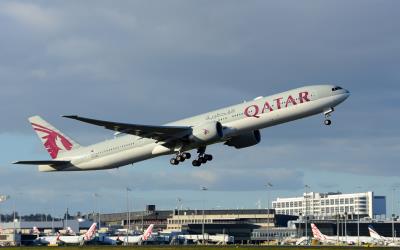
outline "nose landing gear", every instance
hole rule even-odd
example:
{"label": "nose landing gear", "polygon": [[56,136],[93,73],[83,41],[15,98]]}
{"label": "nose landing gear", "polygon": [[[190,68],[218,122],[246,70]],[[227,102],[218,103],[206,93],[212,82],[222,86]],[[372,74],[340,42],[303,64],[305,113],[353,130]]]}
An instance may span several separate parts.
{"label": "nose landing gear", "polygon": [[331,120],[330,119],[326,119],[324,122],[324,124],[328,126],[331,125]]}
{"label": "nose landing gear", "polygon": [[328,126],[331,125],[332,122],[331,121],[329,118],[330,118],[331,114],[334,110],[334,109],[332,106],[331,108],[325,111],[324,112],[325,117],[324,124]]}

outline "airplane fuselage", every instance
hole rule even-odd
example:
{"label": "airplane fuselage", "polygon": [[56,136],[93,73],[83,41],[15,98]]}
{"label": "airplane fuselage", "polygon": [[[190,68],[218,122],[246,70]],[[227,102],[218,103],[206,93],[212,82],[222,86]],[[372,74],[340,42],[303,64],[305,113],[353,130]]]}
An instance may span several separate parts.
{"label": "airplane fuselage", "polygon": [[[108,169],[115,168],[149,159],[162,155],[172,154],[183,151],[187,151],[211,144],[228,141],[231,138],[242,134],[287,122],[322,113],[330,113],[334,107],[341,103],[349,96],[349,92],[345,89],[339,88],[334,85],[315,85],[302,87],[266,97],[259,97],[251,101],[245,102],[192,117],[165,124],[167,126],[188,126],[192,127],[209,122],[219,122],[223,128],[223,136],[217,140],[204,143],[200,143],[196,141],[191,141],[171,147],[166,146],[164,142],[132,135],[120,135],[112,139],[64,153],[58,160],[66,160],[70,161],[69,166],[62,171],[91,170]],[[39,165],[39,171],[58,171],[49,165]],[[204,133],[208,133],[205,129]]]}

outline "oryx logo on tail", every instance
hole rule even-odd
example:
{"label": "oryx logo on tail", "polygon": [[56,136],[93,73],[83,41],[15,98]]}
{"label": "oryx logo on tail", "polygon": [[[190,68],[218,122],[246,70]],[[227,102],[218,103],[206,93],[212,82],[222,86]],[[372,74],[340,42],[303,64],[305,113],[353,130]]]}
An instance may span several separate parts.
{"label": "oryx logo on tail", "polygon": [[43,133],[41,137],[44,141],[44,145],[50,155],[53,159],[57,158],[58,154],[60,150],[66,150],[68,151],[72,149],[72,144],[67,138],[55,131],[51,129],[45,127],[38,124],[32,123],[33,129],[39,133]]}
{"label": "oryx logo on tail", "polygon": [[38,116],[31,116],[29,120],[34,130],[37,134],[46,149],[50,155],[52,159],[56,159],[63,153],[76,149],[80,147],[80,145],[64,134],[62,132],[40,117]]}

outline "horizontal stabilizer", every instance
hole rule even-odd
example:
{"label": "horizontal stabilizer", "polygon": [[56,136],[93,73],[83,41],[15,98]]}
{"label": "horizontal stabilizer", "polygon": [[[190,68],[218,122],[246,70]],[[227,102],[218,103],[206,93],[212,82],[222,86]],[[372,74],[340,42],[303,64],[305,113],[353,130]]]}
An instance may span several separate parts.
{"label": "horizontal stabilizer", "polygon": [[13,162],[13,164],[17,164],[32,165],[44,165],[57,166],[61,166],[70,163],[70,161],[52,160],[46,160],[40,161],[41,160],[37,161],[19,161]]}
{"label": "horizontal stabilizer", "polygon": [[62,117],[76,120],[87,123],[99,126],[102,126],[107,129],[137,136],[154,139],[160,141],[174,140],[182,138],[182,137],[191,133],[192,129],[191,127],[183,126],[159,126],[149,125],[133,124],[114,122],[81,117],[74,115],[67,115]]}

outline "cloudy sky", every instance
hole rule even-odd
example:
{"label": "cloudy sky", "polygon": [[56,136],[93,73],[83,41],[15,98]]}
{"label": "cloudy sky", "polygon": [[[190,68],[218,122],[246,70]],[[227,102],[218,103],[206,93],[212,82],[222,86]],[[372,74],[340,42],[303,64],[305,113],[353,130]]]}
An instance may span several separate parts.
{"label": "cloudy sky", "polygon": [[[61,215],[67,206],[72,212],[99,209],[103,212],[125,211],[126,187],[133,188],[130,197],[135,209],[143,208],[145,204],[155,204],[162,209],[173,209],[180,197],[183,208],[201,208],[204,200],[207,208],[243,208],[266,207],[267,199],[301,195],[306,184],[315,192],[337,191],[346,192],[371,190],[388,197],[388,213],[394,203],[397,212],[400,200],[399,132],[400,30],[399,1],[166,1],[1,1],[0,6],[0,192],[12,197],[0,206],[0,212],[10,212],[14,206],[22,213],[43,212]],[[113,170],[75,173],[39,173],[34,166],[15,166],[9,163],[16,160],[50,159],[27,121],[27,117],[38,114],[76,140],[85,145],[112,137],[110,131],[59,117],[66,114],[76,114],[110,120],[148,124],[161,124],[236,103],[262,95],[268,95],[305,85],[318,83],[335,83],[350,90],[353,95],[335,111],[331,128],[324,126],[321,115],[262,130],[262,144],[241,151],[218,144],[207,149],[216,159],[201,168],[193,168],[189,162],[172,168],[169,164],[169,157],[162,157]],[[264,186],[268,181],[274,185],[268,194]],[[399,186],[393,203],[392,189]],[[200,191],[201,186],[207,186],[209,191]]]}

